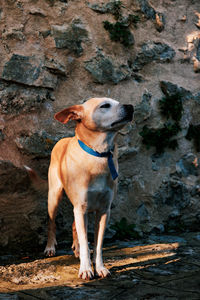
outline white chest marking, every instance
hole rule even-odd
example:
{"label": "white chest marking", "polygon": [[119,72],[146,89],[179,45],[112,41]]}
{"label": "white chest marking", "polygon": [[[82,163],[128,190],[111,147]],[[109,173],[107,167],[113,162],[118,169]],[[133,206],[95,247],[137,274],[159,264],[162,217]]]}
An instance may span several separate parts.
{"label": "white chest marking", "polygon": [[98,177],[97,177],[94,182],[93,181],[89,187],[88,186],[87,199],[88,203],[87,204],[88,211],[99,210],[107,210],[109,207],[112,201],[114,193],[113,186],[114,185],[110,186],[108,184],[108,180],[107,176],[103,175]]}

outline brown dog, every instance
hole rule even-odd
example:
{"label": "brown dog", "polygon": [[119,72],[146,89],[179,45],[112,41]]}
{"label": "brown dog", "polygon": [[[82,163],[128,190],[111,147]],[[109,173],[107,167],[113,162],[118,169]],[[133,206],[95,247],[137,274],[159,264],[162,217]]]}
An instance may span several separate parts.
{"label": "brown dog", "polygon": [[[80,256],[80,266],[79,277],[83,279],[91,279],[94,275],[91,265],[87,236],[87,213],[91,211],[96,212],[95,233],[94,252],[93,261],[97,275],[101,277],[106,277],[110,272],[104,267],[102,257],[102,248],[104,232],[109,218],[111,204],[116,192],[118,163],[117,165],[117,149],[115,145],[115,139],[118,131],[128,122],[132,120],[133,114],[133,105],[122,105],[118,102],[112,99],[106,98],[93,98],[81,105],[75,105],[63,110],[55,115],[55,119],[65,124],[70,120],[77,120],[76,133],[74,137],[61,139],[55,146],[52,151],[48,177],[49,182],[48,203],[49,222],[48,239],[45,254],[51,256],[55,254],[56,237],[55,236],[55,219],[58,205],[61,199],[63,190],[64,190],[74,207],[74,215],[75,221],[72,226],[73,230],[73,249],[76,256]],[[80,246],[80,255],[79,254],[79,244]]]}

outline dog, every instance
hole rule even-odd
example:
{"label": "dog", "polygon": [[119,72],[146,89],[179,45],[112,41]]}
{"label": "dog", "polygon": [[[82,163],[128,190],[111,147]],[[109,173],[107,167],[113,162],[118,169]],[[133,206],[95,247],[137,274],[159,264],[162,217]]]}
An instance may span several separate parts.
{"label": "dog", "polygon": [[55,221],[57,209],[64,190],[73,205],[74,217],[74,221],[72,226],[73,238],[73,243],[72,248],[76,257],[80,256],[80,261],[79,278],[89,280],[94,277],[94,273],[91,264],[87,235],[87,216],[88,212],[95,212],[95,231],[93,259],[95,274],[100,277],[105,277],[111,274],[103,265],[102,252],[103,238],[107,223],[109,219],[111,204],[116,194],[118,170],[116,138],[118,131],[133,119],[133,106],[129,104],[123,105],[117,101],[109,98],[93,98],[80,105],[74,105],[63,110],[55,114],[55,119],[64,124],[71,120],[76,120],[75,136],[70,138],[64,138],[57,142],[52,151],[48,175],[48,182],[49,186],[48,197],[48,212],[49,216],[48,239],[44,253],[48,256],[53,256],[55,253],[56,240],[55,231],[56,230]]}

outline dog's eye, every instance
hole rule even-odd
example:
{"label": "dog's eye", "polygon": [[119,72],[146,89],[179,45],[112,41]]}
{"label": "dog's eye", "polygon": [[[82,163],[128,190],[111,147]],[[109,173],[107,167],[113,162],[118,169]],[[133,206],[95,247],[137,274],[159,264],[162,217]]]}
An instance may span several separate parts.
{"label": "dog's eye", "polygon": [[101,104],[100,108],[110,108],[112,106],[108,103],[106,103],[102,105]]}

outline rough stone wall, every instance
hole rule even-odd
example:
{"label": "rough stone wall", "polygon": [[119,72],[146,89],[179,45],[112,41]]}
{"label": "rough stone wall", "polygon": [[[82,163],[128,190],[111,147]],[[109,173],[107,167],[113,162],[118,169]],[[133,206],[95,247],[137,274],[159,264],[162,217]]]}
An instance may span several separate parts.
{"label": "rough stone wall", "polygon": [[[138,0],[108,1],[23,0],[19,1],[9,0],[0,0],[0,170],[1,174],[0,191],[0,222],[1,230],[0,245],[6,249],[29,243],[42,244],[45,238],[46,210],[46,197],[34,193],[22,165],[27,165],[35,169],[42,178],[46,179],[51,149],[60,138],[73,135],[74,125],[70,123],[66,126],[58,124],[53,118],[54,113],[65,107],[95,96],[107,96],[135,106],[135,122],[121,131],[119,135],[119,157],[120,169],[118,197],[113,204],[111,215],[111,223],[126,216],[128,221],[137,225],[137,229],[140,233],[154,231],[193,230],[198,228],[200,222],[199,203],[200,194],[198,133],[200,128],[200,0]],[[166,117],[161,114],[159,107],[159,100],[164,97],[176,97],[178,94],[184,109],[179,123],[180,129],[175,137],[179,146],[174,150],[166,147],[162,153],[156,153],[155,146],[147,149],[140,134],[146,124],[149,128],[161,128],[166,122]],[[58,219],[58,230],[60,234],[69,229],[72,218],[72,207],[63,203]],[[185,139],[191,124],[197,127],[196,141]],[[115,31],[109,32],[104,25],[107,20],[107,27],[117,29],[114,25],[118,26],[118,37]]]}

